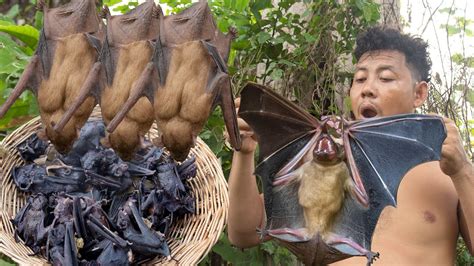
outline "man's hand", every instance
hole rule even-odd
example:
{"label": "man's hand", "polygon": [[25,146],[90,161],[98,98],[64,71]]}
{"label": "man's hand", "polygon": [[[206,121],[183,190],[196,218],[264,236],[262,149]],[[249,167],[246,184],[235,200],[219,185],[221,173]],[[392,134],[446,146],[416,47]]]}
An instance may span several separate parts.
{"label": "man's hand", "polygon": [[[246,154],[252,153],[255,151],[257,144],[256,136],[250,127],[242,118],[238,117],[238,126],[240,133],[242,144],[241,148],[239,152]],[[240,108],[240,98],[236,98],[238,99],[235,99],[236,113],[238,114],[239,106]],[[228,139],[228,133],[226,130],[225,134],[225,138]]]}
{"label": "man's hand", "polygon": [[464,150],[461,137],[457,127],[455,123],[451,120],[447,118],[443,118],[447,132],[447,136],[444,142],[442,147],[442,151],[440,163],[440,167],[443,172],[454,180],[455,178],[464,174],[471,174],[465,171],[472,171],[472,164],[468,158],[466,153]]}

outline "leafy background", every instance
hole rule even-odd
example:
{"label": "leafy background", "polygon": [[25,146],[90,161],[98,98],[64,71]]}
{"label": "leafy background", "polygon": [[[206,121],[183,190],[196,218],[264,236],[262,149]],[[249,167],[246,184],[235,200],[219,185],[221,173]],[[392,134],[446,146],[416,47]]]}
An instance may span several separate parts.
{"label": "leafy background", "polygon": [[[246,81],[256,81],[270,86],[315,115],[336,114],[348,114],[350,107],[345,96],[351,80],[352,51],[357,33],[367,26],[375,24],[380,18],[380,6],[372,1],[364,0],[328,1],[317,0],[309,1],[282,0],[273,5],[271,0],[215,0],[209,2],[219,27],[225,33],[230,25],[238,30],[239,36],[233,43],[228,64],[232,77],[232,84],[236,97]],[[4,102],[15,85],[37,44],[42,21],[42,13],[35,10],[36,0],[0,0],[0,104]],[[453,53],[450,60],[453,79],[449,83],[439,73],[434,73],[433,89],[429,100],[421,112],[433,111],[453,118],[461,129],[466,143],[466,150],[472,155],[472,138],[474,121],[469,119],[469,111],[474,101],[472,86],[466,74],[474,72],[474,59],[462,53]],[[200,265],[282,265],[297,264],[296,258],[286,250],[270,242],[245,250],[240,250],[231,246],[225,231],[210,253]],[[215,109],[200,136],[220,159],[227,177],[230,169],[232,151],[223,138],[224,126],[220,109]],[[37,102],[31,92],[23,94],[0,122],[0,138],[12,130],[38,114]],[[461,38],[473,32],[472,21],[465,20],[454,8],[435,12],[448,12],[456,20],[448,21],[442,28],[448,36]],[[103,4],[114,6],[113,11],[124,13],[138,5],[137,1],[103,0]],[[459,239],[457,265],[474,265],[474,259]],[[188,0],[163,0],[159,2],[169,6],[168,12],[178,12],[192,3]],[[51,0],[49,4],[54,6],[68,1],[64,0]],[[0,265],[13,263],[10,259],[3,256]]]}

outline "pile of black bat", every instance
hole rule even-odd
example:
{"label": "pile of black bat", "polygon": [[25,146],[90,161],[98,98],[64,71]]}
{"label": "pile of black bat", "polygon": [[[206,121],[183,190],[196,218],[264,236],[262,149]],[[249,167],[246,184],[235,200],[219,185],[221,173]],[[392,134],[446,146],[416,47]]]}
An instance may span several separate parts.
{"label": "pile of black bat", "polygon": [[193,157],[178,165],[161,149],[150,144],[148,148],[141,148],[132,161],[123,162],[114,151],[101,145],[99,140],[105,135],[105,126],[101,120],[87,122],[80,132],[80,138],[75,142],[71,151],[67,155],[62,155],[55,151],[54,147],[43,141],[35,133],[16,148],[27,164],[13,169],[14,182],[21,191],[32,193],[27,202],[12,221],[15,227],[15,236],[17,241],[21,239],[37,254],[43,255],[54,265],[124,265],[146,261],[160,255],[170,258],[170,251],[165,238],[169,234],[172,223],[186,214],[195,212],[195,201],[191,194],[187,181],[196,175],[196,165]]}
{"label": "pile of black bat", "polygon": [[241,144],[227,63],[231,42],[237,36],[235,29],[230,28],[226,35],[218,29],[207,1],[199,1],[177,14],[165,15],[161,7],[152,0],[147,0],[125,14],[112,15],[107,6],[99,7],[97,0],[70,0],[67,4],[50,8],[45,0],[37,0],[37,6],[43,13],[43,24],[37,49],[11,94],[0,108],[1,119],[19,96],[27,89],[31,90],[37,98],[43,129],[37,133],[41,139],[49,140],[59,153],[69,153],[78,133],[98,104],[108,132],[103,138],[103,144],[115,150],[122,160],[131,160],[142,144],[144,136],[156,120],[160,135],[152,140],[155,145],[166,148],[174,159],[181,162],[186,159],[207,119],[216,106],[220,104],[231,144],[238,151]]}

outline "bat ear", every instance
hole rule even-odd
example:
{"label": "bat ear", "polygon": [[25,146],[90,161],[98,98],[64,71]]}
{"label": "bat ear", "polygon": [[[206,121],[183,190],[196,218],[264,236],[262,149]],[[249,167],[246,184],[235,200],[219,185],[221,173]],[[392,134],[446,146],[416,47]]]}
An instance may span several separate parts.
{"label": "bat ear", "polygon": [[424,104],[428,96],[428,90],[429,86],[427,82],[425,81],[421,81],[416,83],[414,91],[415,95],[414,106],[414,108],[417,108]]}

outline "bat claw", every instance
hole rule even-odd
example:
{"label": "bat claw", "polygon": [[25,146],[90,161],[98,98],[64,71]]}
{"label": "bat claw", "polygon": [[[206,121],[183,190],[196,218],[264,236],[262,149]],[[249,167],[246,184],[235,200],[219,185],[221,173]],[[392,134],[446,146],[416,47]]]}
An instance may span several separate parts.
{"label": "bat claw", "polygon": [[228,34],[232,35],[231,36],[231,39],[234,40],[238,37],[238,32],[236,28],[232,26],[229,26],[228,29]]}

